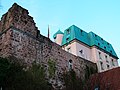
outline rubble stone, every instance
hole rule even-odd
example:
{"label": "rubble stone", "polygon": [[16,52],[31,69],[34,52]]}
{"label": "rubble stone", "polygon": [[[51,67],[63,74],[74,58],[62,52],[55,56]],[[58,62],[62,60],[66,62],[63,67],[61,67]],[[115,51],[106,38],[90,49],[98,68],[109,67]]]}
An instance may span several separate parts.
{"label": "rubble stone", "polygon": [[18,62],[25,64],[29,66],[35,61],[40,64],[42,64],[48,71],[48,60],[50,60],[54,61],[56,65],[56,69],[55,76],[52,80],[50,78],[50,81],[52,81],[54,85],[58,85],[55,87],[63,87],[62,74],[67,71],[69,70],[68,64],[70,59],[71,60],[73,61],[73,68],[77,74],[77,75],[83,79],[85,79],[85,72],[86,66],[96,69],[96,64],[95,64],[80,57],[77,57],[63,50],[60,46],[53,42],[48,38],[44,36],[41,35],[39,30],[38,29],[35,25],[35,23],[32,17],[27,14],[29,14],[28,11],[15,3],[8,11],[7,13],[3,15],[1,20],[0,23],[0,56],[5,57],[13,57],[17,58]]}

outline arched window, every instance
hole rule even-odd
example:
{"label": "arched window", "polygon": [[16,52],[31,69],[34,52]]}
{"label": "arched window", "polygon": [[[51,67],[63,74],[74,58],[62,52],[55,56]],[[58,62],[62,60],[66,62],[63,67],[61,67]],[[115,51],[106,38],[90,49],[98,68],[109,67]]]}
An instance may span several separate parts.
{"label": "arched window", "polygon": [[68,65],[69,70],[72,70],[73,68],[73,63],[71,59],[70,58]]}

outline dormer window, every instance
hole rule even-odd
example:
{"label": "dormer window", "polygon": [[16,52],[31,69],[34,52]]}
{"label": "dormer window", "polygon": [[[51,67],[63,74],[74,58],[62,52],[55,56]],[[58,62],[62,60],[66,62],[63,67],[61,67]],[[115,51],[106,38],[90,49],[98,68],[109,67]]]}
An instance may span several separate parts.
{"label": "dormer window", "polygon": [[81,31],[81,35],[83,36],[83,30],[79,30]]}
{"label": "dormer window", "polygon": [[67,29],[67,34],[70,34],[70,29]]}
{"label": "dormer window", "polygon": [[110,45],[107,41],[108,48],[110,48]]}
{"label": "dormer window", "polygon": [[104,44],[104,42],[103,38],[101,38],[102,44]]}
{"label": "dormer window", "polygon": [[96,37],[97,37],[96,33],[95,36]]}
{"label": "dormer window", "polygon": [[56,37],[53,38],[56,39]]}
{"label": "dormer window", "polygon": [[66,42],[69,42],[69,38],[66,38]]}
{"label": "dormer window", "polygon": [[98,43],[98,46],[100,46],[100,43]]}
{"label": "dormer window", "polygon": [[98,40],[96,33],[95,35],[95,39]]}
{"label": "dormer window", "polygon": [[105,49],[106,49],[105,45],[104,48]]}
{"label": "dormer window", "polygon": [[112,50],[110,50],[110,53],[112,53]]}

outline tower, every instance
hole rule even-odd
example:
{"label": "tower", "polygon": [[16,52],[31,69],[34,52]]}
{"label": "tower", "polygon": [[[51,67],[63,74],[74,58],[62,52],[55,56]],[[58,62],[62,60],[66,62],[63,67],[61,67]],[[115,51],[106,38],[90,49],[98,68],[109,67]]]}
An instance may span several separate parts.
{"label": "tower", "polygon": [[56,43],[60,45],[62,44],[62,40],[63,36],[64,33],[62,31],[58,30],[54,35],[53,37],[55,42]]}

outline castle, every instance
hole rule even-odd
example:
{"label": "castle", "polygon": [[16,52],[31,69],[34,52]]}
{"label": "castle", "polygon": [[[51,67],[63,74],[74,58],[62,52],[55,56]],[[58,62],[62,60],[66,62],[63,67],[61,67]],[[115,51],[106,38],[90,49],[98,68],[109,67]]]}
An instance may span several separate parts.
{"label": "castle", "polygon": [[[49,82],[55,87],[59,86],[59,89],[63,88],[64,83],[62,80],[62,73],[68,71],[72,69],[76,72],[77,76],[83,78],[81,79],[85,79],[86,74],[87,76],[86,69],[88,73],[94,72],[92,70],[97,71],[96,64],[92,62],[89,59],[89,61],[85,58],[80,57],[72,54],[62,49],[61,46],[53,42],[48,38],[44,36],[41,35],[40,32],[36,26],[34,21],[32,17],[29,14],[28,10],[25,9],[15,3],[14,3],[12,7],[8,10],[8,12],[3,15],[0,22],[0,55],[1,57],[5,57],[11,59],[24,65],[30,66],[34,61],[39,64],[42,64],[44,67],[46,71],[47,71],[49,67],[48,62],[51,61],[55,63],[55,71],[53,77],[52,76],[49,80]],[[56,37],[56,41],[57,39],[59,37]]]}
{"label": "castle", "polygon": [[102,72],[113,68],[118,67],[118,58],[111,44],[109,43],[99,36],[92,32],[86,33],[88,32],[86,32],[74,25],[71,26],[64,31],[64,33],[59,30],[55,33],[53,37],[56,43],[62,46],[63,50],[64,50],[75,55],[83,58],[92,62],[96,63],[98,68],[98,72]]}

